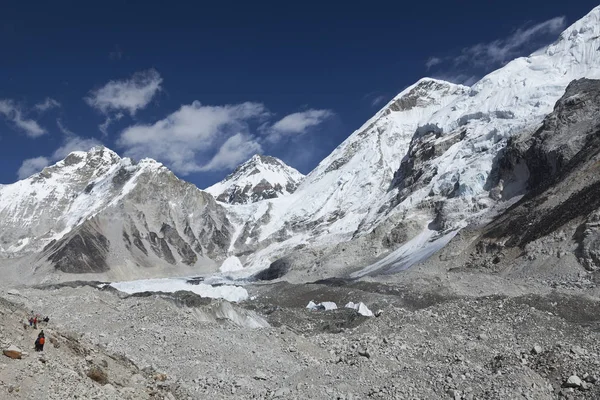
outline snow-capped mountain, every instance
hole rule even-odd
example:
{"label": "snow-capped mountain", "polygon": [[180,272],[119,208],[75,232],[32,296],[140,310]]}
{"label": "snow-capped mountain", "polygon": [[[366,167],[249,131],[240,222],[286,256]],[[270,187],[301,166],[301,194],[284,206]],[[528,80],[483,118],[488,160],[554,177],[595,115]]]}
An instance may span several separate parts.
{"label": "snow-capped mountain", "polygon": [[221,182],[207,189],[212,196],[176,178],[167,168],[149,159],[135,163],[104,148],[70,154],[66,159],[28,179],[0,187],[0,256],[9,258],[37,252],[54,267],[67,272],[118,271],[121,275],[151,274],[142,268],[156,265],[175,274],[188,267],[193,272],[210,262],[234,255],[240,258],[246,275],[274,266],[267,276],[278,276],[281,271],[292,271],[298,280],[354,272],[353,276],[405,268],[448,243],[457,231],[482,215],[492,215],[497,203],[528,191],[531,168],[513,167],[511,179],[503,179],[500,164],[509,139],[536,132],[573,79],[600,77],[600,6],[563,32],[555,43],[526,57],[518,58],[469,87],[425,77],[403,91],[342,143],[306,177],[272,157],[255,156]]}
{"label": "snow-capped mountain", "polygon": [[[268,247],[249,256],[247,263],[259,269],[266,267],[277,258],[294,253],[298,246],[332,244],[360,238],[371,244],[360,252],[365,258],[378,256],[401,243],[425,232],[433,239],[447,231],[465,226],[472,218],[486,212],[495,202],[488,196],[498,183],[492,173],[496,157],[511,136],[536,129],[572,80],[584,77],[600,78],[600,6],[562,32],[557,42],[526,57],[519,58],[486,76],[470,88],[442,81],[425,78],[400,93],[369,121],[356,131],[314,169],[292,195],[261,204],[229,210],[240,215],[231,220],[247,221],[236,236],[239,243],[259,242]],[[521,182],[514,182],[512,186],[503,188],[501,195],[508,196],[519,193]],[[298,263],[308,265],[312,262],[297,256]],[[327,269],[328,265],[322,259],[318,262]],[[333,255],[331,263],[338,263],[337,257]]]}
{"label": "snow-capped mountain", "polygon": [[238,167],[222,181],[204,190],[210,193],[219,201],[231,204],[244,204],[253,203],[262,200],[275,198],[288,195],[294,192],[305,176],[298,171],[287,165],[279,159],[272,156],[254,155],[251,159]]}
{"label": "snow-capped mountain", "polygon": [[121,158],[110,150],[100,146],[85,152],[75,152],[56,164],[29,178],[0,188],[0,254],[4,257],[14,257],[38,252],[56,268],[65,272],[105,272],[113,268],[127,270],[122,275],[136,275],[134,271],[140,267],[162,266],[169,269],[178,266],[201,266],[224,257],[228,248],[231,228],[223,209],[210,195],[179,179],[163,165],[147,158],[137,163],[128,158]]}

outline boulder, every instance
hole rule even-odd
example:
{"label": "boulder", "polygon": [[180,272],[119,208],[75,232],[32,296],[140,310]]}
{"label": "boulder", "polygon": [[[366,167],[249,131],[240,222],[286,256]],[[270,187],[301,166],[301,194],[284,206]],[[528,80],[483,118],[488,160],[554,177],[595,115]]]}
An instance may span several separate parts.
{"label": "boulder", "polygon": [[578,388],[582,386],[582,382],[580,378],[576,375],[571,375],[563,385],[564,387],[569,388]]}
{"label": "boulder", "polygon": [[13,345],[12,345],[7,348],[8,349],[3,350],[3,354],[8,357],[14,359],[21,359],[22,357],[22,351],[17,347]]}

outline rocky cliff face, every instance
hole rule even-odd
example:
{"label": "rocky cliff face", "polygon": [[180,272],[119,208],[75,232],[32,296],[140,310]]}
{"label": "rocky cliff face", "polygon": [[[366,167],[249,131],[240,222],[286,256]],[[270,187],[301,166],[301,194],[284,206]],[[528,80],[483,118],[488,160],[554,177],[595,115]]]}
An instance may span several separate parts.
{"label": "rocky cliff face", "polygon": [[587,270],[594,271],[599,269],[600,217],[600,80],[581,79],[573,82],[568,86],[564,95],[557,103],[553,112],[546,117],[541,127],[532,134],[526,134],[511,141],[499,160],[499,177],[510,185],[520,178],[525,178],[520,186],[529,190],[522,199],[487,227],[479,248],[494,258],[503,259],[508,249],[515,248],[524,249],[528,258],[535,259],[540,252],[553,255],[560,251],[558,245],[554,251],[547,251],[555,240],[566,241],[574,240],[575,247],[572,252]]}
{"label": "rocky cliff face", "polygon": [[218,201],[231,204],[247,204],[288,195],[294,192],[304,177],[301,173],[275,157],[256,155],[240,166],[222,181],[206,189],[207,192],[212,194]]}

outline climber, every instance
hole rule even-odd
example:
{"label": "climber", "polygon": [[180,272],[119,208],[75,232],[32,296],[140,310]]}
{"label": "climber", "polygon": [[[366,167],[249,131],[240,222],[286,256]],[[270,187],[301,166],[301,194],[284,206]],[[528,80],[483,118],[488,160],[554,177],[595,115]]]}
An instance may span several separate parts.
{"label": "climber", "polygon": [[35,342],[35,350],[39,352],[39,351],[43,351],[44,343],[45,345],[45,335],[43,331],[44,330],[41,330]]}

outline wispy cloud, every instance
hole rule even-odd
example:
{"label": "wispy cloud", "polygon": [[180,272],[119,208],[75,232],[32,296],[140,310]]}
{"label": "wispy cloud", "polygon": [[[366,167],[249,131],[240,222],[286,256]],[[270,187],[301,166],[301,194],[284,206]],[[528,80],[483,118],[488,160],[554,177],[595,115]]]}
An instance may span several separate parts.
{"label": "wispy cloud", "polygon": [[28,137],[35,138],[43,135],[48,132],[43,128],[34,120],[25,118],[23,115],[24,113],[21,107],[14,103],[13,101],[4,99],[5,100],[0,99],[0,115],[4,116],[5,119],[13,123],[17,127],[26,133]]}
{"label": "wispy cloud", "polygon": [[282,134],[298,134],[305,133],[310,128],[319,125],[326,119],[334,115],[332,111],[328,110],[318,110],[312,109],[306,111],[290,114],[273,124],[272,129],[273,130]]}
{"label": "wispy cloud", "polygon": [[388,96],[382,95],[381,95],[374,97],[371,101],[371,106],[373,107],[377,107],[384,103],[388,100]]}
{"label": "wispy cloud", "polygon": [[437,65],[442,63],[443,61],[441,58],[437,57],[430,57],[425,64],[428,70],[433,67]]}
{"label": "wispy cloud", "polygon": [[34,106],[34,109],[39,112],[42,113],[50,109],[55,108],[61,107],[61,103],[56,100],[49,97],[47,97],[44,102],[39,103]]}
{"label": "wispy cloud", "polygon": [[505,64],[515,58],[529,54],[546,44],[565,28],[566,22],[565,17],[556,17],[540,23],[521,27],[513,31],[508,37],[494,40],[490,42],[476,44],[462,49],[458,55],[438,56],[432,56],[426,61],[425,66],[428,70],[432,69],[437,72],[432,76],[453,82],[471,85],[477,81],[480,76]]}
{"label": "wispy cloud", "polygon": [[[165,163],[176,172],[184,175],[195,172],[225,169],[242,161],[241,157],[260,150],[258,141],[251,136],[249,124],[253,121],[258,122],[270,115],[263,104],[248,102],[234,105],[216,106],[204,106],[199,102],[195,102],[190,105],[185,105],[165,118],[149,125],[136,125],[123,130],[116,144],[125,150],[125,154],[137,158],[152,157]],[[204,162],[207,158],[211,161]]]}
{"label": "wispy cloud", "polygon": [[368,102],[370,106],[374,108],[379,107],[390,99],[390,95],[383,93],[379,91],[373,91],[363,96],[363,100],[367,101]]}
{"label": "wispy cloud", "polygon": [[[24,160],[17,172],[18,179],[24,179],[34,174],[39,172],[51,164],[65,158],[69,154],[74,151],[86,151],[93,147],[101,144],[99,141],[93,138],[83,138],[70,133],[63,139],[63,144],[52,153],[50,157],[41,156]],[[57,120],[57,124],[68,132],[72,132],[67,129]]]}
{"label": "wispy cloud", "polygon": [[545,36],[550,35],[555,35],[561,32],[566,26],[566,21],[565,17],[557,17],[526,28],[520,28],[515,31],[508,37],[504,39],[500,39],[487,43],[482,43],[463,49],[462,54],[454,59],[454,64],[459,64],[470,63],[479,66],[503,64],[524,53],[523,52],[532,50],[528,45],[540,46],[539,40]]}
{"label": "wispy cloud", "polygon": [[105,137],[108,136],[108,128],[112,123],[121,119],[124,117],[124,113],[119,112],[113,116],[107,116],[104,122],[98,126],[99,129]]}
{"label": "wispy cloud", "polygon": [[87,104],[105,114],[109,114],[111,112],[126,111],[133,116],[137,111],[146,107],[152,99],[161,89],[162,78],[156,70],[152,69],[135,73],[130,79],[110,81],[101,88],[91,91],[88,96],[84,98]]}
{"label": "wispy cloud", "polygon": [[272,124],[266,124],[262,126],[260,130],[266,137],[269,142],[278,142],[288,136],[294,136],[301,135],[307,132],[312,128],[316,127],[335,115],[331,110],[324,110],[310,109],[305,111],[293,113],[285,116],[279,120]]}
{"label": "wispy cloud", "polygon": [[60,131],[65,135],[75,135],[74,133],[65,126],[60,118],[57,118],[56,123]]}

